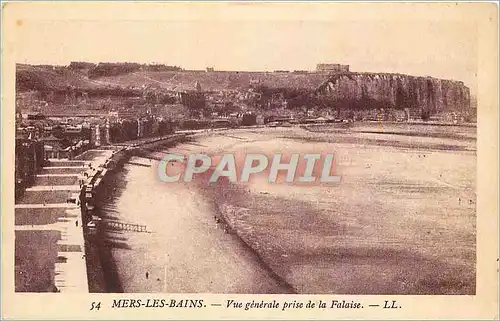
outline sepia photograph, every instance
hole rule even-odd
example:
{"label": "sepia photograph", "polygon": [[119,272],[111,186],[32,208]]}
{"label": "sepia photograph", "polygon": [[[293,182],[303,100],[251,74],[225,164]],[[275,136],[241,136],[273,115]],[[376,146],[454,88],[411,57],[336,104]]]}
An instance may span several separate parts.
{"label": "sepia photograph", "polygon": [[[479,13],[471,19],[453,3],[434,6],[452,18],[437,19],[437,15],[410,17],[417,4],[399,3],[400,17],[386,4],[385,18],[357,18],[355,13],[384,7],[375,3],[356,4],[254,3],[219,3],[95,4],[94,18],[77,13],[92,6],[83,2],[61,8],[68,18],[55,17],[59,4],[24,4],[28,10],[8,26],[17,42],[10,55],[13,84],[11,103],[2,107],[3,114],[11,113],[8,124],[12,151],[4,150],[12,167],[4,174],[12,176],[11,184],[2,183],[3,190],[9,189],[12,201],[12,228],[12,281],[14,293],[51,293],[63,299],[68,294],[191,294],[186,300],[168,301],[169,307],[204,308],[206,303],[195,294],[262,295],[272,301],[274,295],[477,296],[478,290],[479,236],[478,217],[497,219],[493,212],[479,214],[479,144],[481,107],[485,118],[497,117],[498,105],[481,106],[481,74]],[[148,9],[149,19],[135,17],[125,10],[112,17],[111,10],[122,5]],[[331,308],[363,308],[362,303],[340,298]],[[466,7],[492,13],[487,4]],[[273,13],[289,7],[287,18]],[[222,307],[238,306],[223,297]],[[129,304],[113,301],[113,308]],[[255,13],[243,19],[241,11]],[[47,15],[34,14],[46,7]],[[323,8],[335,18],[319,13]],[[369,307],[392,304],[390,300]],[[298,301],[287,307],[300,308]],[[322,18],[311,19],[312,12]]]}

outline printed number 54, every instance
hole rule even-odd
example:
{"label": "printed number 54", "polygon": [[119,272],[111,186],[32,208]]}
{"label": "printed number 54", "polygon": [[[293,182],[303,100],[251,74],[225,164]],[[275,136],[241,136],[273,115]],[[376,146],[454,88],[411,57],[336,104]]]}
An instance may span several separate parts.
{"label": "printed number 54", "polygon": [[101,302],[92,302],[92,304],[90,310],[90,311],[95,310],[99,310],[100,308]]}

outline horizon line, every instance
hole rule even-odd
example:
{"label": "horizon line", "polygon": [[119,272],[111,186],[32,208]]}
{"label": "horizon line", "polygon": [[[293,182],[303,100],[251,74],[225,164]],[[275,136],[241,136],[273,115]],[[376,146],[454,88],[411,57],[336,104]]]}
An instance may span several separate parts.
{"label": "horizon line", "polygon": [[[73,60],[65,64],[38,63],[18,62],[15,63],[17,68],[18,65],[37,66],[68,67],[74,62],[79,63],[88,63],[97,65],[101,63],[118,64],[127,64],[125,63],[151,66],[160,65],[179,68],[181,69],[177,71],[169,71],[172,72],[205,72],[203,73],[220,72],[265,73],[297,73],[301,72],[314,73],[337,74],[374,74],[397,75],[424,78],[432,78],[442,80],[457,82],[460,82],[471,91],[472,86],[466,85],[465,81],[451,78],[440,78],[435,76],[425,75],[415,75],[407,73],[398,72],[376,71],[354,71],[350,70],[346,72],[320,71],[313,69],[285,69],[263,70],[246,70],[242,69],[238,70],[219,70],[212,66],[208,66],[203,69],[187,69],[179,65],[171,65],[166,63],[152,62],[122,61],[101,61],[97,62],[93,61],[81,61]],[[328,63],[320,62],[319,64],[335,64],[333,63]],[[206,69],[213,68],[210,72]],[[347,64],[338,64],[342,66]]]}

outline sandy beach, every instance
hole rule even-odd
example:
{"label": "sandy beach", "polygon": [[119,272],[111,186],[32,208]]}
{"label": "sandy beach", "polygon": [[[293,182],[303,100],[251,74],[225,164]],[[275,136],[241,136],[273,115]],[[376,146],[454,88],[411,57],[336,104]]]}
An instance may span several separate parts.
{"label": "sandy beach", "polygon": [[[194,185],[166,185],[158,180],[151,168],[129,165],[125,165],[126,184],[119,186],[122,190],[116,192],[120,195],[112,202],[103,204],[104,220],[110,221],[115,220],[146,225],[151,233],[138,233],[119,231],[108,231],[107,244],[114,260],[120,289],[125,292],[216,293],[291,293],[291,288],[271,276],[269,271],[260,265],[253,252],[235,235],[225,233],[222,227],[215,224],[211,202],[198,192]],[[130,161],[144,161],[144,159],[134,158]],[[155,191],[155,197],[151,198],[151,191]]]}
{"label": "sandy beach", "polygon": [[[245,153],[256,151],[265,153],[286,152],[306,153],[316,149],[334,152],[342,182],[335,186],[313,185],[269,184],[264,177],[258,177],[245,184],[216,184],[211,186],[189,183],[168,184],[159,181],[156,175],[157,162],[142,158],[133,159],[148,166],[126,165],[122,173],[124,181],[102,207],[106,219],[146,225],[152,233],[108,233],[112,256],[116,264],[116,271],[124,292],[302,293],[371,294],[475,294],[475,196],[475,128],[453,127],[446,128],[447,139],[433,137],[434,132],[444,132],[429,125],[424,132],[420,127],[363,124],[350,130],[329,127],[309,129],[289,128],[239,129],[197,134],[194,141],[172,147],[167,151],[186,154],[192,152],[215,154],[224,152]],[[228,233],[224,232],[223,224],[215,224],[214,215],[228,224]]]}

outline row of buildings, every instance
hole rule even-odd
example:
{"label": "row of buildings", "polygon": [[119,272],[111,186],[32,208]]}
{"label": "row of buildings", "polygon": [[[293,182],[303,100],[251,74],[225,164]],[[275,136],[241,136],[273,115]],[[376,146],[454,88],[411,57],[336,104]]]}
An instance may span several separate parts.
{"label": "row of buildings", "polygon": [[[18,119],[16,131],[15,158],[15,194],[16,200],[23,194],[26,188],[33,185],[37,175],[46,162],[52,159],[72,159],[89,149],[121,141],[171,133],[171,126],[167,123],[151,117],[128,121],[110,123],[109,119],[95,119],[91,122],[87,119],[63,119],[59,120],[49,119],[38,114],[24,119]],[[124,137],[121,133],[131,128],[133,132],[129,137]],[[157,129],[154,133],[155,125]]]}
{"label": "row of buildings", "polygon": [[18,137],[16,138],[15,155],[15,195],[16,199],[21,196],[25,188],[32,185],[35,182],[36,174],[41,169],[44,163],[44,147],[43,142],[29,138]]}

